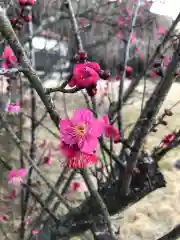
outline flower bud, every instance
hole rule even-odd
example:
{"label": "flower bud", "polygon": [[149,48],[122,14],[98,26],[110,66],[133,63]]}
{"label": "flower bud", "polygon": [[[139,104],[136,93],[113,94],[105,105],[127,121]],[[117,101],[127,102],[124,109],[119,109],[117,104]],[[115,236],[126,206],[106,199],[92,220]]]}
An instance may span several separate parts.
{"label": "flower bud", "polygon": [[78,55],[80,60],[86,60],[87,58],[87,52],[83,51],[78,51],[77,55]]}
{"label": "flower bud", "polygon": [[27,0],[18,0],[19,5],[21,6],[25,6],[27,2]]}
{"label": "flower bud", "polygon": [[29,22],[31,21],[32,17],[29,15],[25,16],[23,16],[24,21],[28,23]]}
{"label": "flower bud", "polygon": [[167,109],[164,110],[165,114],[165,115],[170,116],[174,115],[173,114],[172,111],[171,111]]}

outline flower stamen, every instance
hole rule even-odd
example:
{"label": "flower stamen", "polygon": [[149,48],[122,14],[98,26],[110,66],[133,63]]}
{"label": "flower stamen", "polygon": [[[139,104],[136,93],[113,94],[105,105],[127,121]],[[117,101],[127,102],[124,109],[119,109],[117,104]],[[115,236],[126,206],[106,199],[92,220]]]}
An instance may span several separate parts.
{"label": "flower stamen", "polygon": [[86,133],[86,128],[85,124],[77,124],[79,125],[75,126],[75,131],[77,135],[77,136],[81,136],[81,137],[85,135]]}

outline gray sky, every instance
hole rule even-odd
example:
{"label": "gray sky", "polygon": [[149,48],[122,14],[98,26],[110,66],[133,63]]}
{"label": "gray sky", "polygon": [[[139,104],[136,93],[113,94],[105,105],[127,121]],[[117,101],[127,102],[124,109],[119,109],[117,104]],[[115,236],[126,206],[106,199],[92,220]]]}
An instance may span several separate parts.
{"label": "gray sky", "polygon": [[[162,15],[166,16],[171,17],[174,19],[175,19],[180,11],[180,0],[154,0],[154,2],[151,8],[151,12]],[[180,29],[180,25],[179,23],[178,29]]]}

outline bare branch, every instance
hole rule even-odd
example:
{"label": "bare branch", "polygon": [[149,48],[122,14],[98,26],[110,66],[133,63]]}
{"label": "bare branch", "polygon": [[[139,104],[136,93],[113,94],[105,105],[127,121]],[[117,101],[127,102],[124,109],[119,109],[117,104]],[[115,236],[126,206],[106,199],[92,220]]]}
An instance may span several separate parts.
{"label": "bare branch", "polygon": [[44,89],[40,80],[33,68],[31,66],[29,60],[26,55],[9,21],[4,10],[0,7],[0,31],[9,44],[13,50],[17,58],[23,69],[27,69],[22,71],[38,94],[45,106],[51,118],[58,128],[60,116],[58,114],[55,109],[55,106],[53,105],[51,97],[48,95],[46,95]]}

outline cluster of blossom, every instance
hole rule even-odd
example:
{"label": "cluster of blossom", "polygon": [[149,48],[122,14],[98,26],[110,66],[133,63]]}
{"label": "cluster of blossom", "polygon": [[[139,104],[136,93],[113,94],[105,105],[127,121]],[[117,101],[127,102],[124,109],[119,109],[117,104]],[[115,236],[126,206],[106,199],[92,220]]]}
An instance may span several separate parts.
{"label": "cluster of blossom", "polygon": [[31,20],[31,16],[30,13],[31,9],[30,8],[35,4],[36,0],[19,0],[17,1],[21,9],[20,14],[16,17],[12,18],[11,21],[13,28],[18,29],[16,30],[21,30],[23,26],[23,21],[28,22],[32,21]]}
{"label": "cluster of blossom", "polygon": [[106,80],[109,78],[110,74],[109,72],[102,70],[99,64],[95,62],[93,62],[87,61],[87,53],[84,51],[78,51],[75,57],[76,64],[74,65],[72,77],[70,81],[69,82],[69,86],[72,87],[85,88],[87,91],[88,95],[92,97],[96,95],[97,91],[97,82],[100,78]]}
{"label": "cluster of blossom", "polygon": [[[45,149],[46,151],[43,157],[43,160],[40,165],[49,166],[52,162],[52,150],[58,151],[64,154],[65,158],[65,164],[70,168],[74,168],[79,169],[88,167],[97,164],[99,160],[97,154],[99,139],[103,136],[106,138],[110,139],[115,143],[119,142],[121,136],[119,130],[114,126],[110,122],[107,115],[95,118],[93,112],[88,109],[77,109],[71,118],[61,119],[59,123],[60,141],[58,148],[55,148],[52,143],[43,142],[39,147]],[[68,84],[71,87],[76,87],[80,89],[86,89],[88,95],[92,97],[96,95],[97,91],[97,83],[100,78],[106,80],[110,77],[109,72],[103,71],[98,63],[87,61],[87,53],[84,51],[78,51],[75,57],[76,62],[73,69],[72,76]],[[8,198],[9,200],[13,200],[21,189],[23,181],[27,175],[27,169],[23,168],[24,169],[12,170],[8,173],[8,184],[13,188]],[[21,20],[28,22],[32,19],[28,12],[28,7],[34,4],[36,0],[19,0],[18,2],[22,10],[19,18],[11,19],[12,25],[20,30],[22,26]],[[2,69],[8,69],[18,65],[18,61],[11,48],[7,46],[3,53],[4,62],[2,64]],[[73,191],[87,191],[87,186],[79,180],[73,180],[70,184],[69,189]],[[161,144],[161,147],[168,146],[176,137],[175,132],[164,137]],[[19,101],[14,105],[9,105],[7,111],[15,113],[20,112],[20,104]],[[126,72],[133,73],[133,68],[129,66],[125,66],[124,68]],[[137,33],[133,32],[131,36],[130,42],[133,43]],[[1,221],[8,221],[8,216],[4,214],[0,218]],[[143,60],[144,58],[141,54],[139,49],[137,48],[136,52]],[[120,25],[125,23],[122,19],[118,19]],[[34,235],[39,234],[39,230],[33,230]],[[132,12],[128,11],[128,16],[132,16]],[[156,72],[152,72],[151,77],[155,76]],[[29,220],[27,219],[25,224],[29,225]],[[160,29],[158,34],[162,34],[162,29]],[[129,17],[127,17],[125,21],[129,21]],[[119,80],[119,76],[116,76],[116,80]],[[105,95],[108,94],[106,89]],[[101,168],[102,164],[98,166]]]}
{"label": "cluster of blossom", "polygon": [[[70,168],[84,168],[89,166],[98,162],[98,158],[96,154],[98,143],[98,139],[104,132],[105,138],[111,138],[116,143],[120,138],[120,134],[117,128],[110,124],[107,116],[103,116],[98,119],[94,118],[93,113],[88,109],[79,109],[74,112],[73,118],[69,119],[62,119],[59,124],[60,130],[60,146],[56,147],[50,142],[44,141],[38,146],[42,149],[45,149],[43,157],[43,161],[38,165],[49,166],[52,162],[52,150],[58,151],[62,151],[66,158],[65,164]],[[9,200],[13,200],[17,195],[21,187],[22,182],[27,174],[27,169],[22,169],[14,170],[14,169],[9,172],[8,177],[8,182],[12,189],[11,193],[8,198]],[[70,187],[73,190],[78,190],[80,186],[77,181],[73,181]]]}
{"label": "cluster of blossom", "polygon": [[[10,19],[12,26],[14,29],[15,30],[21,30],[23,26],[24,21],[28,23],[31,19],[31,17],[30,13],[31,9],[30,8],[35,4],[36,0],[18,0],[18,3],[21,9],[20,13],[15,17],[11,19]],[[3,61],[1,67],[4,72],[11,68],[19,66],[18,65],[18,60],[14,54],[10,46],[6,46],[3,52],[2,57]],[[6,107],[5,111],[11,114],[16,114],[20,112],[20,102],[19,100],[14,104],[10,104]],[[8,86],[7,87],[7,92],[10,93],[11,91],[11,83],[12,79],[13,78],[9,77],[7,79]]]}

